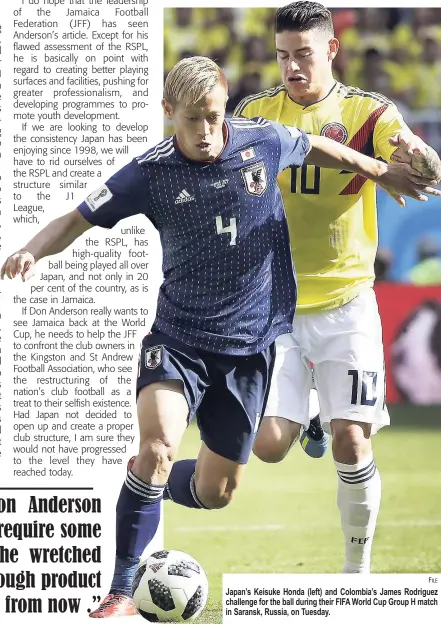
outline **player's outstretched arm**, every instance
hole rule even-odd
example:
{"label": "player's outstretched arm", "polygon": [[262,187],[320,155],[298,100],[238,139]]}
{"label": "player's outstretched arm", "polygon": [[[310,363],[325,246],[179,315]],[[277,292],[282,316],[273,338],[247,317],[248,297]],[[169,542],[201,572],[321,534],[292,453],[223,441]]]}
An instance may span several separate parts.
{"label": "player's outstretched arm", "polygon": [[20,250],[7,258],[2,267],[0,276],[3,280],[5,275],[11,279],[21,274],[23,282],[27,280],[35,273],[35,268],[36,262],[42,258],[62,252],[65,249],[83,233],[93,226],[85,220],[79,211],[76,209],[52,221],[44,228]]}
{"label": "player's outstretched arm", "polygon": [[423,201],[428,199],[426,194],[441,196],[441,192],[433,187],[438,181],[419,174],[410,165],[405,163],[387,164],[359,153],[347,147],[325,137],[308,135],[311,147],[310,151],[306,157],[305,162],[326,168],[335,169],[344,169],[361,175],[382,186],[400,205],[405,206],[404,195]]}
{"label": "player's outstretched arm", "polygon": [[391,157],[392,161],[411,164],[412,168],[425,176],[441,182],[441,159],[434,149],[428,145],[419,137],[410,132],[402,132],[389,139],[389,143],[396,148]]}

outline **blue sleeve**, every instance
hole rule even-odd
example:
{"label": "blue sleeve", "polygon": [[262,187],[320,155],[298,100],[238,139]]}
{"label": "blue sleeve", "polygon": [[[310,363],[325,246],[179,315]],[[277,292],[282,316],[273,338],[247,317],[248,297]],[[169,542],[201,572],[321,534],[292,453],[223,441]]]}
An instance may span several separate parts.
{"label": "blue sleeve", "polygon": [[76,208],[88,222],[95,226],[99,226],[111,229],[122,219],[139,214],[145,214],[149,217],[150,203],[150,198],[147,174],[147,168],[141,168],[135,159],[116,173],[104,184],[92,193]]}
{"label": "blue sleeve", "polygon": [[286,126],[275,123],[272,123],[273,127],[279,135],[281,149],[279,167],[279,172],[292,166],[298,167],[302,165],[310,149],[310,143],[306,134],[302,131],[294,127]]}

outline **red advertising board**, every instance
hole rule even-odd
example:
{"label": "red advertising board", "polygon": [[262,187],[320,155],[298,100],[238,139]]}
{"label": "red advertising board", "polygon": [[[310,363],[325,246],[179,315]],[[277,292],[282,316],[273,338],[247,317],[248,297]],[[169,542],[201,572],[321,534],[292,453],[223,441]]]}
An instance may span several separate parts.
{"label": "red advertising board", "polygon": [[407,284],[380,282],[375,287],[383,328],[383,337],[385,352],[387,388],[387,402],[392,403],[406,401],[417,404],[441,404],[441,286],[432,286],[422,287]]}

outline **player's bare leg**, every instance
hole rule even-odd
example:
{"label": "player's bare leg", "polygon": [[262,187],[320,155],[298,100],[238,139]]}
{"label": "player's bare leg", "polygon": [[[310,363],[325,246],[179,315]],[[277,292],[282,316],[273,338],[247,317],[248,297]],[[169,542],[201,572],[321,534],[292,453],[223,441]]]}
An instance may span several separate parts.
{"label": "player's bare leg", "polygon": [[281,461],[287,454],[300,435],[301,424],[279,417],[267,416],[263,418],[253,449],[253,453],[261,460],[270,463],[276,463]]}
{"label": "player's bare leg", "polygon": [[320,458],[325,454],[329,443],[329,436],[323,431],[320,421],[318,396],[315,388],[311,363],[305,358],[299,345],[302,316],[297,319],[296,331],[289,335],[283,335],[276,340],[276,357],[270,390],[265,412],[253,449],[254,454],[263,461],[273,463],[281,461],[299,438],[302,448],[309,457]]}
{"label": "player's bare leg", "polygon": [[231,502],[233,495],[240,483],[246,464],[241,464],[226,458],[210,450],[203,441],[197,460],[192,459],[179,461],[175,464],[173,472],[170,476],[163,499],[168,499],[186,507],[204,509],[219,509],[225,507]]}
{"label": "player's bare leg", "polygon": [[110,591],[97,610],[89,615],[93,618],[105,618],[115,616],[128,616],[136,614],[136,609],[130,596],[132,580],[137,568],[140,556],[155,535],[160,519],[160,508],[163,491],[182,437],[187,425],[188,406],[184,395],[182,382],[174,380],[150,384],[140,390],[137,403],[140,434],[140,448],[122,488],[117,506],[116,556],[115,569]]}
{"label": "player's bare leg", "polygon": [[331,429],[333,437],[332,448],[338,476],[338,487],[337,502],[341,517],[341,524],[345,539],[345,556],[344,573],[369,573],[372,545],[381,499],[381,482],[380,475],[374,461],[371,442],[371,424],[357,422],[341,419],[331,420]]}
{"label": "player's bare leg", "polygon": [[329,436],[324,432],[320,422],[318,397],[316,389],[312,388],[309,393],[309,413],[310,417],[308,429],[300,423],[289,418],[270,416],[265,416],[260,427],[253,449],[254,454],[264,462],[275,463],[282,461],[293,445],[300,439],[300,444],[309,457],[320,458],[325,454],[329,443]]}
{"label": "player's bare leg", "polygon": [[232,356],[224,359],[206,356],[207,365],[215,382],[207,389],[201,402],[197,404],[199,426],[202,442],[197,460],[193,459],[181,460],[175,462],[163,497],[186,507],[208,509],[222,508],[229,504],[242,476],[249,458],[259,424],[259,415],[264,407],[274,359],[274,345],[262,352],[246,358]]}
{"label": "player's bare leg", "polygon": [[195,488],[198,498],[205,508],[212,509],[219,509],[228,505],[231,501],[234,493],[239,485],[247,465],[238,463],[223,457],[212,451],[202,442],[201,447],[196,464],[195,477]]}

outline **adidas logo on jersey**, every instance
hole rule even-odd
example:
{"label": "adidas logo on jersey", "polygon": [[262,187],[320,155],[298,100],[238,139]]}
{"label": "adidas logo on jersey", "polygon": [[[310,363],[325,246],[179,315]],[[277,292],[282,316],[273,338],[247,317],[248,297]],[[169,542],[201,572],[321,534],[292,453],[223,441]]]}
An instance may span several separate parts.
{"label": "adidas logo on jersey", "polygon": [[189,194],[187,190],[183,189],[179,194],[175,200],[175,204],[180,204],[189,202],[195,200],[195,198],[193,195]]}

